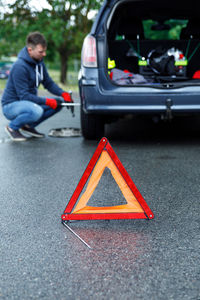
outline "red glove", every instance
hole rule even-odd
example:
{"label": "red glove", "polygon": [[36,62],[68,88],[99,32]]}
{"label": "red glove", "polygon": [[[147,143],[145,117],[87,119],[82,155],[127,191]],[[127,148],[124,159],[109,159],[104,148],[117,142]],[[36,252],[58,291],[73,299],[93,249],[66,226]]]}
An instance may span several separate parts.
{"label": "red glove", "polygon": [[56,109],[62,102],[63,101],[59,101],[55,99],[46,98],[46,103],[45,104],[49,106],[53,109]]}
{"label": "red glove", "polygon": [[70,94],[66,92],[64,92],[60,95],[63,97],[64,101],[68,102],[72,102],[73,104],[73,101]]}

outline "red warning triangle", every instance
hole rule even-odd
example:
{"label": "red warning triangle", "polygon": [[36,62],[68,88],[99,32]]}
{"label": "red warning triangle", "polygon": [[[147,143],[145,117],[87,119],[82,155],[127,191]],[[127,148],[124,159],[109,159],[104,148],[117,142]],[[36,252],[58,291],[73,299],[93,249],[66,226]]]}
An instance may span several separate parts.
{"label": "red warning triangle", "polygon": [[[63,221],[72,220],[118,219],[151,219],[155,217],[145,201],[117,156],[107,139],[104,136],[101,140],[87,167],[66,208],[62,216],[61,217]],[[119,187],[127,203],[122,205],[101,207],[87,206],[87,204],[98,184],[105,169],[106,168],[110,169],[112,175]],[[84,192],[80,197],[81,193],[88,180],[88,184]]]}

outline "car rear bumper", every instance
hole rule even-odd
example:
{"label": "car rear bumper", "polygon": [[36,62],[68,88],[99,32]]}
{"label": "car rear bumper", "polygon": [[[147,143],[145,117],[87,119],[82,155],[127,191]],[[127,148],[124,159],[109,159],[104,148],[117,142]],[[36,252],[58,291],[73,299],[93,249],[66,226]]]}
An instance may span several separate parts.
{"label": "car rear bumper", "polygon": [[170,110],[175,113],[187,113],[200,112],[200,89],[193,92],[181,91],[174,90],[168,91],[155,90],[152,88],[148,88],[145,92],[145,88],[141,88],[141,92],[138,92],[138,87],[134,92],[134,87],[130,89],[120,87],[114,91],[102,90],[97,86],[81,85],[81,99],[83,106],[84,111],[87,113],[116,114],[141,113],[161,113]]}

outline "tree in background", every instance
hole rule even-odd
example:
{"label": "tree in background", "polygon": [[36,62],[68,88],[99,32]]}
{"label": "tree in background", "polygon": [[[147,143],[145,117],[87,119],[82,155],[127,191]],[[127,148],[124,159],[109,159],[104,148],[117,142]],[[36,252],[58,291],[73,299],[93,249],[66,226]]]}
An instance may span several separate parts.
{"label": "tree in background", "polygon": [[[66,82],[69,57],[75,54],[80,58],[80,55],[83,39],[90,29],[93,21],[87,17],[91,11],[98,10],[103,1],[101,0],[74,0],[70,1],[64,0],[46,0],[47,8],[40,9],[31,6],[31,0],[17,0],[12,4],[8,4],[5,11],[0,12],[0,55],[10,55],[14,53],[16,54],[24,45],[25,38],[29,32],[36,31],[43,33],[47,40],[48,44],[48,53],[47,60],[53,60],[58,53],[60,64],[60,81],[65,84]],[[5,0],[0,0],[0,7],[3,7]]]}

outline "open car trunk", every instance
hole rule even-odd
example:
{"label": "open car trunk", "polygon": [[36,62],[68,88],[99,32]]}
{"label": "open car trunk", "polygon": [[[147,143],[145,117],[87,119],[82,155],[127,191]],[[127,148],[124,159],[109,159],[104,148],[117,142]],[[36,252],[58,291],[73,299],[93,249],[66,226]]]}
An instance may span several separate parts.
{"label": "open car trunk", "polygon": [[143,85],[152,86],[156,88],[170,88],[195,85],[200,85],[200,21],[198,8],[194,5],[180,6],[180,2],[162,1],[127,1],[119,1],[115,4],[107,21],[108,72],[110,78],[114,84],[131,86],[136,85]]}

